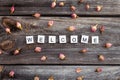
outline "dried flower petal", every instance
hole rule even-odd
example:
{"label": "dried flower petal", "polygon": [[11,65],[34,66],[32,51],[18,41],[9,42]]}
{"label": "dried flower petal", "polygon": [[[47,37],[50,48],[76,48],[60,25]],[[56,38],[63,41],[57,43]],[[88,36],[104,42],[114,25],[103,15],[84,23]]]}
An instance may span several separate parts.
{"label": "dried flower petal", "polygon": [[105,59],[106,58],[102,55],[98,55],[98,58],[100,61],[104,61]]}
{"label": "dried flower petal", "polygon": [[11,34],[11,32],[10,28],[6,28],[5,31],[10,34]]}
{"label": "dried flower petal", "polygon": [[39,13],[35,13],[33,16],[38,19],[39,17],[40,19],[41,14]]}
{"label": "dried flower petal", "polygon": [[48,24],[49,27],[53,26],[54,22],[55,21],[49,21]]}
{"label": "dried flower petal", "polygon": [[83,80],[84,76],[80,76],[76,78],[78,79],[76,80]]}
{"label": "dried flower petal", "polygon": [[87,11],[88,10],[90,9],[90,5],[87,3],[85,7]]}
{"label": "dried flower petal", "polygon": [[47,79],[50,80],[54,80],[54,78],[55,77],[51,76]]}
{"label": "dried flower petal", "polygon": [[76,19],[78,17],[77,14],[74,13],[70,16],[74,19]]}
{"label": "dried flower petal", "polygon": [[13,14],[15,10],[14,4],[10,9],[10,14]]}
{"label": "dried flower petal", "polygon": [[94,71],[97,72],[102,72],[102,68],[98,68]]}
{"label": "dried flower petal", "polygon": [[87,49],[83,49],[79,52],[84,53],[88,52],[87,51]]}
{"label": "dried flower petal", "polygon": [[53,1],[51,5],[51,8],[55,8],[56,6],[56,1]]}
{"label": "dried flower petal", "polygon": [[16,27],[21,30],[23,29],[22,26],[20,22],[16,22]]}
{"label": "dried flower petal", "polygon": [[79,3],[83,3],[85,1],[83,0],[79,0]]}
{"label": "dried flower petal", "polygon": [[15,50],[14,52],[14,56],[15,55],[19,54],[19,50]]}
{"label": "dried flower petal", "polygon": [[81,68],[76,68],[76,73],[80,73],[82,70]]}
{"label": "dried flower petal", "polygon": [[60,2],[59,5],[61,7],[62,7],[66,4],[64,2]]}
{"label": "dried flower petal", "polygon": [[2,72],[4,67],[1,65],[0,66],[0,74]]}
{"label": "dried flower petal", "polygon": [[91,26],[91,31],[94,32],[98,31],[97,30],[97,28],[98,24],[94,25]]}
{"label": "dried flower petal", "polygon": [[0,55],[4,53],[2,52],[4,51],[0,50]]}
{"label": "dried flower petal", "polygon": [[40,80],[40,79],[37,75],[36,77],[35,75],[34,80]]}
{"label": "dried flower petal", "polygon": [[40,47],[36,47],[35,50],[35,52],[39,53],[40,51],[41,53],[42,48]]}
{"label": "dried flower petal", "polygon": [[14,71],[10,71],[9,73],[9,77],[13,77],[12,78],[15,76],[15,72]]}
{"label": "dried flower petal", "polygon": [[102,10],[103,6],[97,5],[96,7],[96,11],[98,11],[98,12]]}
{"label": "dried flower petal", "polygon": [[100,33],[103,33],[105,31],[105,27],[103,26],[101,26],[100,29]]}
{"label": "dried flower petal", "polygon": [[112,47],[112,43],[107,43],[106,42],[105,47],[108,48]]}
{"label": "dried flower petal", "polygon": [[74,6],[72,6],[70,7],[71,11],[75,11],[76,9],[76,7]]}
{"label": "dried flower petal", "polygon": [[47,57],[46,56],[42,56],[41,59],[41,61],[46,61],[47,59]]}
{"label": "dried flower petal", "polygon": [[59,54],[59,59],[61,60],[65,60],[66,56],[62,53]]}
{"label": "dried flower petal", "polygon": [[77,29],[73,26],[69,26],[67,29],[67,30],[72,32],[76,30]]}

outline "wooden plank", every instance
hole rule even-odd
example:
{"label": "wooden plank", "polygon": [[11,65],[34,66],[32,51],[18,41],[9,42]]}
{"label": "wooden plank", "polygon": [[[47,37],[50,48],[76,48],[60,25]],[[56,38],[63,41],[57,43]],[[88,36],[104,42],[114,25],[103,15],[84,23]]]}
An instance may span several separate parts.
{"label": "wooden plank", "polygon": [[[78,5],[78,0],[57,0],[57,5],[55,9],[51,9],[51,7],[50,7],[53,0],[41,0],[43,1],[39,0],[40,1],[36,0],[26,0],[28,1],[22,0],[11,0],[13,1],[5,0],[0,0],[0,15],[11,15],[9,11],[10,8],[13,4],[15,7],[15,13],[12,15],[31,15],[35,13],[35,12],[39,12],[43,15],[69,15],[73,13],[70,9],[71,4],[72,5],[76,6],[77,10],[76,8],[75,14],[76,13],[79,15],[120,15],[120,9],[119,11],[120,5],[120,0],[115,0],[117,1],[113,0],[85,0],[83,3],[79,4]],[[102,11],[100,12],[96,12],[95,8],[96,8],[97,5],[102,5],[103,7]],[[59,7],[58,5],[60,1],[61,1],[65,2],[65,6],[63,7]],[[86,3],[90,4],[90,8],[87,12],[85,8]]]}
{"label": "wooden plank", "polygon": [[[33,17],[23,17],[15,16],[13,17],[9,17],[15,19],[22,23],[23,27],[23,30],[18,32],[12,33],[11,35],[7,35],[3,29],[1,29],[0,39],[0,43],[1,45],[2,41],[8,40],[12,40],[15,44],[12,48],[6,51],[5,52],[4,54],[0,55],[0,64],[120,64],[120,53],[119,55],[120,49],[120,34],[119,36],[120,30],[119,32],[120,26],[120,18],[91,18],[93,17],[87,18],[79,18],[75,20],[65,17],[41,17],[41,18],[37,20],[32,18]],[[58,38],[57,39],[57,43],[55,44],[51,44],[47,43],[48,39],[46,39],[46,43],[42,44],[38,44],[36,41],[37,41],[37,35],[40,35],[38,34],[43,34],[47,36],[51,35],[55,35],[58,37],[58,35],[63,35],[61,34],[67,35],[67,40],[69,40],[69,36],[74,34],[75,35],[81,36],[82,35],[95,36],[99,36],[100,38],[100,44],[96,45],[91,44],[91,40],[90,39],[88,44],[84,44],[80,43],[80,39],[78,44],[72,44],[68,41],[66,44],[62,44],[58,43]],[[90,26],[94,24],[99,24],[99,26],[104,25],[105,27],[105,32],[102,34],[101,35],[98,29],[97,32],[94,33],[90,31]],[[35,38],[35,43],[30,45],[27,45],[25,41],[25,36],[27,36],[28,35],[34,35]],[[15,50],[17,48],[22,48],[22,51],[20,55],[12,56],[14,55],[9,55],[9,53],[11,50]],[[71,25],[76,27],[77,29],[76,31],[72,32],[66,31],[66,28]],[[43,47],[42,48],[42,52],[37,54],[34,52],[34,48],[37,46]],[[64,53],[66,56],[66,60],[62,61],[58,58],[59,53]],[[106,42],[110,42],[114,45],[111,48],[107,49],[103,46]],[[47,23],[49,20],[53,20],[54,22],[54,26],[50,28],[48,28]],[[101,54],[105,56],[105,61],[99,61],[97,56]],[[44,62],[40,61],[40,57],[44,55],[47,56],[48,60]],[[85,54],[79,53],[80,50],[84,48],[87,48],[88,50],[89,51]]]}
{"label": "wooden plank", "polygon": [[[79,76],[84,76],[84,79],[82,80],[97,80],[95,79],[100,80],[119,80],[120,78],[120,69],[119,71],[120,67],[118,66],[5,66],[2,73],[2,80],[11,80],[11,78],[8,77],[8,75],[9,71],[13,70],[15,73],[15,78],[12,79],[13,80],[33,80],[36,75],[40,77],[40,80],[49,80],[47,79],[51,76],[53,76],[55,80],[77,80],[75,79]],[[81,68],[83,70],[79,73],[76,73],[75,71],[77,68]],[[95,73],[96,68],[101,68],[102,70],[102,72],[97,73],[96,71]]]}

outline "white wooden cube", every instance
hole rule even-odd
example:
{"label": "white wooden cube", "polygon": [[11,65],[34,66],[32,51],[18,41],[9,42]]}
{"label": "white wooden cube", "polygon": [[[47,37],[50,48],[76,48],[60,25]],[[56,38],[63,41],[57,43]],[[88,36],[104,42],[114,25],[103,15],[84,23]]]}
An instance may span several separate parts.
{"label": "white wooden cube", "polygon": [[40,43],[45,43],[45,35],[38,35],[38,37],[37,42]]}
{"label": "white wooden cube", "polygon": [[26,36],[26,44],[30,44],[34,43],[34,37],[32,36]]}
{"label": "white wooden cube", "polygon": [[99,36],[92,36],[92,44],[99,44]]}
{"label": "white wooden cube", "polygon": [[89,39],[89,36],[85,35],[82,35],[81,39],[81,43],[88,43]]}
{"label": "white wooden cube", "polygon": [[49,36],[49,41],[47,42],[52,43],[56,43],[56,36]]}
{"label": "white wooden cube", "polygon": [[66,35],[59,35],[59,43],[67,43],[67,41],[66,38],[67,40]]}
{"label": "white wooden cube", "polygon": [[78,43],[78,36],[76,35],[71,35],[70,38],[70,42],[73,43]]}

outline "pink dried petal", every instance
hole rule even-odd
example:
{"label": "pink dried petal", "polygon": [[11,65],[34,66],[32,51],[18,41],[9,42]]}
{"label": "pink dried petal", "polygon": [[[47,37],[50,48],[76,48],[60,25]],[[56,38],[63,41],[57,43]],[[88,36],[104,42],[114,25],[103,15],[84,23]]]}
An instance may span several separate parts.
{"label": "pink dried petal", "polygon": [[100,27],[100,31],[102,34],[105,30],[105,27],[103,26]]}
{"label": "pink dried petal", "polygon": [[76,68],[75,72],[78,73],[79,73],[83,70],[80,68]]}
{"label": "pink dried petal", "polygon": [[91,30],[92,32],[96,32],[97,30],[97,28],[98,24],[91,26]]}
{"label": "pink dried petal", "polygon": [[16,22],[16,27],[21,30],[22,30],[22,26],[20,22]]}
{"label": "pink dried petal", "polygon": [[47,59],[47,57],[46,56],[42,56],[41,59],[41,61],[46,61]]}
{"label": "pink dried petal", "polygon": [[35,13],[33,16],[36,18],[40,18],[41,14],[39,13]]}
{"label": "pink dried petal", "polygon": [[106,42],[105,47],[108,48],[112,47],[112,43],[107,43]]}
{"label": "pink dried petal", "polygon": [[52,1],[51,8],[55,8],[56,4],[55,0],[53,3]]}
{"label": "pink dried petal", "polygon": [[13,14],[15,10],[14,4],[10,9],[10,13]]}
{"label": "pink dried petal", "polygon": [[11,32],[10,28],[6,28],[5,31],[10,34]]}
{"label": "pink dried petal", "polygon": [[98,12],[102,10],[103,6],[99,5],[97,5],[96,10],[97,12],[98,10]]}
{"label": "pink dried petal", "polygon": [[61,53],[60,52],[59,57],[62,61],[63,60],[67,57],[63,54]]}
{"label": "pink dried petal", "polygon": [[49,27],[53,26],[54,22],[55,21],[49,21],[48,24]]}
{"label": "pink dried petal", "polygon": [[60,2],[59,5],[61,7],[62,7],[66,4],[64,2]]}
{"label": "pink dried petal", "polygon": [[14,71],[10,71],[9,73],[9,77],[12,77],[13,78],[15,74],[15,72]]}
{"label": "pink dried petal", "polygon": [[76,9],[76,7],[75,6],[71,6],[70,10],[71,8],[71,11],[75,11]]}
{"label": "pink dried petal", "polygon": [[86,4],[85,8],[86,6],[86,10],[89,10],[90,9],[90,5],[88,4]]}
{"label": "pink dried petal", "polygon": [[35,50],[35,52],[39,52],[37,53],[41,52],[41,47],[36,47]]}
{"label": "pink dried petal", "polygon": [[102,55],[98,55],[98,58],[100,61],[104,61],[105,59],[106,58]]}
{"label": "pink dried petal", "polygon": [[102,68],[98,68],[94,71],[97,72],[102,72]]}
{"label": "pink dried petal", "polygon": [[74,19],[76,19],[78,17],[77,14],[74,13],[70,16]]}
{"label": "pink dried petal", "polygon": [[3,53],[1,49],[0,51],[0,55]]}

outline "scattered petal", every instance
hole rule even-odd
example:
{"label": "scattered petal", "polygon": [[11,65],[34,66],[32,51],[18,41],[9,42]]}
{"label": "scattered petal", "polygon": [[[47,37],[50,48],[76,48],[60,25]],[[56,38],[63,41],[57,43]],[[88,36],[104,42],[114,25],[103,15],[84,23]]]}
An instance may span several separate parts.
{"label": "scattered petal", "polygon": [[107,43],[106,42],[105,47],[108,48],[112,47],[112,43]]}
{"label": "scattered petal", "polygon": [[0,55],[4,53],[2,52],[4,51],[0,50]]}
{"label": "scattered petal", "polygon": [[47,57],[46,56],[42,56],[41,59],[41,61],[46,61],[47,59]]}
{"label": "scattered petal", "polygon": [[102,55],[98,55],[98,58],[100,61],[104,61],[105,59],[106,58]]}
{"label": "scattered petal", "polygon": [[77,29],[73,26],[70,26],[66,29],[71,32],[72,32],[76,30]]}
{"label": "scattered petal", "polygon": [[13,14],[15,10],[14,4],[10,9],[10,14]]}
{"label": "scattered petal", "polygon": [[80,76],[76,78],[78,79],[76,80],[83,80],[84,76]]}
{"label": "scattered petal", "polygon": [[15,72],[14,71],[10,71],[9,73],[9,77],[13,78],[15,76]]}
{"label": "scattered petal", "polygon": [[71,11],[75,11],[76,9],[76,7],[74,6],[72,6],[70,7]]}
{"label": "scattered petal", "polygon": [[94,25],[91,26],[91,31],[94,32],[98,31],[97,30],[97,28],[98,24]]}
{"label": "scattered petal", "polygon": [[102,68],[98,68],[94,71],[97,72],[102,72]]}
{"label": "scattered petal", "polygon": [[36,77],[35,75],[34,80],[40,80],[40,79],[37,75]]}
{"label": "scattered petal", "polygon": [[76,68],[76,73],[80,73],[82,70],[81,68]]}
{"label": "scattered petal", "polygon": [[105,27],[103,26],[101,26],[100,29],[100,33],[103,33],[105,31]]}
{"label": "scattered petal", "polygon": [[55,77],[51,76],[47,79],[50,80],[54,80],[54,78]]}
{"label": "scattered petal", "polygon": [[79,3],[83,3],[85,1],[83,0],[79,0]]}
{"label": "scattered petal", "polygon": [[35,52],[39,53],[40,51],[41,53],[42,48],[40,47],[36,47],[35,50]]}
{"label": "scattered petal", "polygon": [[62,7],[66,4],[64,2],[60,2],[59,5],[61,7]]}
{"label": "scattered petal", "polygon": [[49,27],[53,26],[54,22],[55,21],[49,21],[48,24]]}
{"label": "scattered petal", "polygon": [[87,11],[88,10],[90,9],[90,5],[87,3],[85,7]]}
{"label": "scattered petal", "polygon": [[86,49],[82,49],[80,52],[82,53],[86,53],[88,50],[85,48]]}
{"label": "scattered petal", "polygon": [[40,18],[41,14],[39,13],[35,13],[33,16],[38,19]]}
{"label": "scattered petal", "polygon": [[102,10],[103,6],[99,5],[96,6],[96,11],[99,12]]}
{"label": "scattered petal", "polygon": [[61,60],[65,60],[66,56],[62,53],[59,54],[59,59]]}
{"label": "scattered petal", "polygon": [[76,19],[78,17],[77,14],[74,13],[70,16],[74,19]]}
{"label": "scattered petal", "polygon": [[16,27],[21,30],[23,29],[22,26],[20,22],[16,22]]}
{"label": "scattered petal", "polygon": [[53,1],[51,5],[51,8],[55,8],[56,6],[56,1]]}
{"label": "scattered petal", "polygon": [[4,67],[1,65],[0,66],[0,74],[2,72]]}
{"label": "scattered petal", "polygon": [[6,28],[5,31],[10,34],[11,34],[11,32],[10,28]]}

